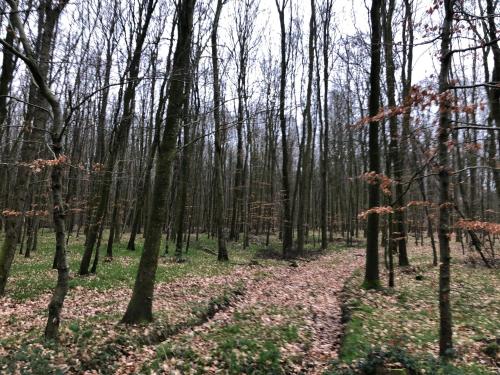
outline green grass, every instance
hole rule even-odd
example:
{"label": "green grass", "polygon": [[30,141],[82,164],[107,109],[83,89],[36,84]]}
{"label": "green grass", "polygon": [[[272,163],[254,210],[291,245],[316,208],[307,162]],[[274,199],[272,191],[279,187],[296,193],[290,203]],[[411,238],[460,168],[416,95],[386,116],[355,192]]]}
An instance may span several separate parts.
{"label": "green grass", "polygon": [[280,348],[287,343],[307,346],[308,336],[301,331],[302,317],[301,312],[276,308],[264,312],[268,314],[280,314],[288,319],[281,324],[277,325],[266,325],[261,322],[260,317],[264,311],[257,311],[249,309],[236,313],[230,322],[213,325],[206,331],[199,333],[194,344],[190,334],[178,337],[173,341],[167,341],[156,347],[157,359],[148,365],[148,369],[157,369],[164,362],[173,363],[176,369],[182,373],[193,369],[196,373],[203,374],[206,368],[213,366],[223,369],[223,373],[235,375],[244,373],[251,374],[285,374],[287,365],[302,358],[283,358]]}
{"label": "green grass", "polygon": [[343,340],[343,345],[341,346],[339,354],[343,361],[350,363],[361,356],[367,354],[370,350],[370,344],[365,338],[365,331],[369,328],[376,326],[376,320],[372,317],[374,310],[374,308],[368,305],[364,304],[358,299],[352,299],[349,303],[348,311],[349,315],[349,320],[345,328],[345,334]]}
{"label": "green grass", "polygon": [[[397,349],[403,350],[409,362],[415,362],[418,369],[427,369],[427,373],[460,374],[495,374],[493,359],[484,354],[489,343],[499,337],[500,312],[498,306],[499,271],[483,268],[473,268],[465,265],[457,258],[452,267],[452,302],[454,330],[454,346],[457,353],[457,358],[448,365],[440,364],[437,358],[439,320],[437,296],[438,284],[438,268],[430,266],[431,260],[430,256],[422,255],[423,249],[416,249],[417,254],[410,259],[412,268],[404,272],[397,270],[395,290],[383,289],[375,291],[362,289],[362,273],[356,272],[346,287],[347,306],[350,318],[346,326],[340,356],[340,363],[354,367],[359,366],[376,353],[393,353]],[[384,271],[382,275],[384,284],[387,276]],[[416,279],[417,274],[424,277],[420,280]],[[490,354],[495,351],[490,348]]]}
{"label": "green grass", "polygon": [[[84,247],[83,243],[84,237],[77,238],[71,237],[69,242],[67,251],[71,274],[69,284],[70,288],[80,287],[101,290],[124,287],[129,288],[133,286],[142,249],[142,239],[140,235],[135,251],[126,250],[126,242],[129,237],[124,235],[121,242],[114,245],[113,250],[113,260],[109,262],[105,261],[105,246],[101,246],[99,263],[96,274],[82,277],[77,274]],[[214,276],[230,272],[235,265],[249,262],[257,251],[263,245],[254,244],[244,250],[237,244],[229,247],[230,262],[222,263],[217,261],[217,257],[207,253],[200,249],[207,248],[216,251],[217,247],[215,239],[202,235],[198,241],[192,240],[188,253],[184,255],[186,262],[178,263],[174,261],[172,252],[174,248],[173,243],[169,244],[170,254],[161,257],[156,278],[157,282],[167,282],[190,276]],[[46,230],[39,238],[38,250],[32,253],[31,258],[26,258],[22,255],[16,254],[7,288],[7,295],[18,300],[30,299],[51,291],[55,284],[57,275],[56,271],[51,269],[54,250],[53,234]],[[258,260],[263,265],[277,263],[270,260]],[[101,243],[107,244],[107,235]],[[165,246],[164,242],[161,248],[163,253]]]}
{"label": "green grass", "polygon": [[[228,323],[217,323],[196,336],[202,344],[201,350],[193,341],[192,329],[198,327],[216,311],[223,313],[247,281],[229,278],[223,286],[206,279],[207,293],[195,293],[185,300],[174,301],[174,308],[166,304],[155,312],[155,321],[148,325],[138,325],[132,328],[117,324],[123,311],[106,310],[82,319],[77,317],[63,319],[60,329],[61,345],[55,346],[43,341],[43,322],[29,331],[21,329],[8,339],[0,339],[0,347],[6,350],[7,355],[0,358],[0,371],[42,374],[64,372],[71,366],[82,371],[99,369],[100,374],[113,374],[125,352],[139,353],[144,346],[152,348],[157,358],[145,364],[144,370],[162,367],[165,361],[175,361],[174,366],[183,373],[197,365],[201,374],[206,373],[204,366],[222,368],[226,373],[237,374],[243,372],[256,374],[285,373],[288,365],[301,362],[303,358],[298,354],[284,358],[281,349],[287,344],[299,345],[306,352],[310,339],[301,310],[297,311],[285,310],[279,306],[258,307],[236,312]],[[215,255],[207,253],[204,248],[217,251],[216,240],[203,235],[196,241],[193,236],[188,254],[184,254],[185,262],[177,263],[172,254],[173,244],[168,244],[172,253],[160,258],[156,279],[157,283],[177,281],[195,276],[207,277],[232,273],[237,266],[252,265],[250,272],[258,281],[269,276],[269,269],[258,266],[289,267],[289,262],[279,259],[281,244],[275,236],[267,248],[261,238],[253,238],[254,242],[245,250],[240,243],[228,243],[230,262],[219,263]],[[113,261],[105,261],[105,245],[101,249],[101,256],[96,275],[82,276],[77,275],[83,250],[84,236],[69,239],[68,258],[70,266],[70,289],[79,289],[83,296],[87,290],[112,291],[122,288],[129,289],[133,286],[143,245],[140,237],[134,252],[126,250],[127,235],[113,247]],[[37,251],[29,258],[16,254],[6,296],[22,302],[34,298],[40,317],[46,318],[46,294],[51,293],[56,282],[57,272],[51,269],[54,250],[54,237],[48,229],[39,235]],[[267,323],[261,320],[263,314],[283,316],[283,320],[277,325]],[[107,306],[108,299],[104,296],[97,304]],[[102,242],[107,244],[107,232]],[[21,326],[19,321],[11,326]],[[183,293],[191,293],[184,287]],[[86,307],[84,299],[80,307]],[[266,258],[270,254],[278,257]]]}

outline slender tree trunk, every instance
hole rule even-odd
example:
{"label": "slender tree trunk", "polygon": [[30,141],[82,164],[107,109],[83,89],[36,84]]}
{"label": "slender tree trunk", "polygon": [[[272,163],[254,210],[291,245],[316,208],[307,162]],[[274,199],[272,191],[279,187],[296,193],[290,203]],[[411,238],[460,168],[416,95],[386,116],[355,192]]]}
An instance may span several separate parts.
{"label": "slender tree trunk", "polygon": [[451,258],[449,245],[450,225],[450,210],[452,206],[451,199],[449,192],[450,186],[450,173],[448,143],[451,123],[450,119],[451,105],[449,96],[449,78],[451,67],[451,38],[454,10],[453,12],[454,0],[444,0],[445,16],[443,23],[441,38],[441,63],[439,79],[439,91],[441,95],[438,135],[439,181],[439,230],[438,234],[440,258],[439,279],[439,303],[440,319],[439,356],[445,358],[452,356],[452,318],[450,298],[450,262]]}
{"label": "slender tree trunk", "polygon": [[[381,0],[372,0],[371,19],[372,34],[371,39],[371,59],[370,82],[369,111],[369,115],[373,118],[379,111],[381,60],[381,27],[380,22]],[[371,212],[368,216],[367,231],[366,266],[365,271],[364,286],[369,289],[380,287],[379,268],[379,252],[378,245],[379,223],[379,214]],[[379,127],[378,121],[371,119],[369,126],[369,171],[380,175]],[[370,209],[378,207],[380,201],[379,184],[369,184],[369,200],[368,205]]]}
{"label": "slender tree trunk", "polygon": [[144,250],[141,257],[132,296],[122,321],[124,323],[138,323],[142,321],[149,321],[153,320],[152,308],[154,285],[161,242],[161,236],[166,216],[168,192],[166,187],[170,181],[170,175],[172,163],[175,156],[179,122],[185,101],[184,94],[184,81],[190,73],[190,56],[195,0],[181,0],[178,12],[178,37],[172,69],[172,80],[169,95],[165,128],[161,143],[158,149],[158,158],[156,166],[156,173],[144,246]]}
{"label": "slender tree trunk", "polygon": [[[396,107],[396,96],[395,68],[393,52],[393,44],[392,23],[393,15],[395,8],[395,0],[389,0],[387,4],[383,7],[382,17],[383,23],[383,32],[386,80],[387,90],[388,104],[390,108]],[[397,119],[394,115],[389,118],[389,131],[390,135],[389,150],[387,157],[387,177],[393,176],[396,184],[401,184],[401,170],[397,168],[398,164],[399,152],[399,139]],[[401,233],[398,233],[398,218],[396,214],[391,214],[387,216],[388,226],[388,244],[387,249],[389,261],[389,287],[394,287],[394,272],[393,259]],[[400,211],[402,208],[397,204],[393,206],[396,212]],[[391,188],[392,192],[395,193],[395,188]]]}
{"label": "slender tree trunk", "polygon": [[183,237],[185,225],[185,219],[187,194],[190,170],[190,158],[191,150],[190,139],[191,125],[189,123],[190,118],[189,115],[189,106],[191,82],[192,78],[190,77],[186,83],[185,88],[185,100],[182,119],[183,123],[183,144],[179,187],[179,193],[177,201],[176,224],[176,243],[175,256],[179,261],[182,257],[183,243]]}
{"label": "slender tree trunk", "polygon": [[244,84],[246,67],[244,64],[244,59],[240,58],[240,70],[238,80],[238,102],[237,135],[237,145],[236,166],[234,182],[233,203],[232,208],[230,234],[229,238],[232,240],[237,240],[239,236],[241,225],[238,225],[238,214],[242,205],[242,181],[243,159],[243,134],[244,112]]}
{"label": "slender tree trunk", "polygon": [[220,97],[219,71],[218,64],[217,39],[217,33],[219,20],[223,4],[223,0],[217,0],[216,11],[211,36],[213,79],[214,115],[215,137],[214,151],[215,189],[215,195],[214,199],[215,207],[214,218],[218,240],[218,261],[228,261],[228,255],[226,245],[224,226],[224,181],[222,173],[223,169],[222,130],[220,115],[222,104]]}
{"label": "slender tree trunk", "polygon": [[[497,83],[500,82],[500,47],[498,41],[492,42],[498,39],[497,25],[495,17],[495,7],[494,0],[486,0],[486,8],[488,19],[488,26],[489,38],[492,43],[491,48],[493,55],[493,71],[491,76],[491,80],[497,86],[487,87],[488,93],[490,112],[490,116],[495,122],[497,128],[500,128],[500,88]],[[489,136],[490,140],[488,160],[489,164],[492,169],[497,195],[497,211],[500,212],[500,170],[497,165],[496,148],[500,153],[500,134],[495,134],[495,130],[489,130]],[[496,216],[500,219],[500,213]]]}
{"label": "slender tree trunk", "polygon": [[[121,164],[118,168],[118,177],[116,181],[114,195],[112,212],[110,220],[110,231],[107,244],[106,251],[106,256],[110,261],[113,257],[113,245],[116,239],[117,232],[119,229],[119,225],[118,221],[120,200],[121,188],[123,178],[121,178],[123,173],[124,167],[124,162],[121,160]],[[121,154],[124,155],[124,153]]]}
{"label": "slender tree trunk", "polygon": [[[431,241],[432,252],[433,256],[433,265],[436,266],[438,265],[438,260],[433,227],[432,220],[427,203],[428,203],[428,198],[424,178],[419,178],[418,183],[420,192],[423,202],[425,202],[424,209],[425,214],[427,223],[427,232],[429,237]],[[412,154],[413,161],[413,165],[414,169],[418,169],[418,163],[416,151],[417,149],[416,142],[413,136],[412,139],[412,146],[414,150]],[[423,170],[421,176],[425,174]]]}
{"label": "slender tree trunk", "polygon": [[285,110],[287,69],[287,51],[286,38],[285,15],[285,10],[286,2],[283,0],[282,5],[276,0],[279,16],[281,35],[281,51],[280,74],[279,109],[279,118],[281,131],[282,159],[282,187],[281,196],[283,217],[282,222],[282,228],[283,234],[282,238],[283,244],[283,257],[287,258],[292,255],[293,237],[293,223],[290,198],[291,196],[290,191],[289,170],[290,168],[288,144],[288,132],[285,114]]}
{"label": "slender tree trunk", "polygon": [[301,167],[302,171],[299,186],[300,191],[299,196],[299,203],[297,217],[297,253],[302,254],[304,250],[305,236],[306,231],[307,215],[309,208],[310,189],[311,179],[311,168],[312,140],[313,136],[312,125],[311,104],[314,63],[314,59],[316,31],[315,10],[315,0],[311,0],[311,15],[309,24],[310,28],[309,32],[308,63],[308,78],[305,107],[303,113],[303,118],[304,124],[303,128],[305,141]]}
{"label": "slender tree trunk", "polygon": [[[409,97],[411,92],[412,82],[413,58],[414,32],[413,27],[413,2],[410,0],[404,0],[405,8],[405,13],[403,25],[403,64],[401,78],[403,85],[403,103],[407,104],[410,99]],[[402,183],[405,167],[407,164],[407,154],[408,144],[407,140],[410,136],[410,129],[411,111],[408,109],[403,113],[401,138],[398,152],[399,154],[394,165],[396,185],[395,189],[396,195],[396,203],[397,207],[404,207],[404,196]],[[407,239],[406,216],[405,211],[400,209],[396,211],[395,215],[399,241],[397,241],[398,247],[398,260],[399,266],[409,266],[409,261],[407,251]]]}

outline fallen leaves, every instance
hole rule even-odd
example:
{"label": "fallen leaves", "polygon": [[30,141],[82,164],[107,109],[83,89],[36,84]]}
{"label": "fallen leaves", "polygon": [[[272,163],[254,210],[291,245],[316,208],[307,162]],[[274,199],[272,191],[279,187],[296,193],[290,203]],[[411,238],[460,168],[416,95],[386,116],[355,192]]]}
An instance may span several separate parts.
{"label": "fallen leaves", "polygon": [[[346,289],[347,302],[351,312],[351,322],[348,326],[346,341],[350,347],[346,349],[351,357],[362,358],[375,347],[404,349],[408,353],[418,358],[431,357],[437,361],[439,324],[439,318],[437,294],[439,280],[438,275],[439,268],[431,266],[431,251],[429,247],[412,247],[408,249],[412,267],[396,268],[395,277],[396,288],[392,290],[368,291],[361,288],[363,274],[359,273],[349,283]],[[498,336],[498,322],[500,318],[500,312],[498,308],[498,293],[500,282],[497,271],[483,268],[475,270],[460,262],[461,250],[453,243],[452,287],[451,294],[454,328],[454,347],[458,354],[453,364],[462,368],[479,365],[487,373],[495,373],[496,362],[483,353],[484,344]],[[387,279],[387,271],[382,267],[382,280]],[[416,275],[424,276],[418,281],[414,280]],[[358,344],[357,339],[362,340],[363,344]]]}
{"label": "fallen leaves", "polygon": [[[247,279],[246,288],[247,292],[228,309],[217,314],[207,323],[188,332],[169,338],[165,344],[176,345],[183,343],[185,350],[193,351],[204,369],[208,373],[226,372],[230,366],[245,366],[252,362],[259,367],[260,359],[258,353],[266,353],[266,345],[276,345],[280,354],[269,363],[272,369],[278,359],[287,373],[303,373],[318,374],[323,372],[331,360],[337,358],[342,328],[341,319],[341,304],[338,298],[345,282],[355,268],[362,264],[363,259],[355,256],[354,252],[328,255],[306,263],[300,263],[298,268],[282,267],[265,268],[266,277]],[[235,362],[231,365],[226,357],[221,357],[221,347],[232,347],[231,352]],[[183,350],[169,350],[170,355],[168,364],[174,368],[184,369],[172,364],[171,359],[183,354]],[[240,340],[234,344],[233,339]],[[258,349],[251,349],[255,345]]]}
{"label": "fallen leaves", "polygon": [[[227,269],[227,273],[213,276],[184,276],[169,282],[158,283],[155,292],[154,308],[156,319],[151,325],[124,326],[117,324],[130,297],[130,288],[124,286],[103,290],[92,289],[85,285],[72,288],[65,303],[59,348],[44,345],[39,341],[45,322],[49,294],[22,301],[6,298],[0,298],[0,372],[28,370],[33,361],[42,361],[48,374],[58,369],[70,373],[97,373],[106,371],[114,374],[153,373],[237,373],[253,366],[270,369],[280,369],[289,373],[321,374],[327,369],[330,362],[338,358],[343,326],[341,320],[342,291],[348,279],[349,301],[357,300],[353,315],[362,325],[357,327],[348,326],[346,338],[361,334],[368,348],[397,346],[418,354],[436,354],[438,325],[437,304],[437,269],[430,266],[430,250],[426,248],[409,248],[413,267],[396,271],[396,291],[368,291],[360,288],[362,273],[351,274],[363,266],[363,251],[354,250],[328,254],[311,259],[297,261],[297,267],[289,267],[286,262],[263,263],[260,267],[239,266]],[[486,345],[494,337],[500,317],[497,306],[498,277],[490,270],[474,270],[462,264],[453,264],[453,299],[455,325],[455,344],[463,363],[479,363],[487,367],[492,365],[492,359],[483,353]],[[154,345],[145,338],[177,326],[181,328],[170,335],[159,345]],[[199,315],[212,303],[226,304],[201,325]],[[164,263],[160,272],[167,272],[188,265]],[[234,295],[228,303],[225,292],[236,288],[243,288],[246,292]],[[134,264],[130,259],[117,257],[113,261],[125,268]],[[202,270],[214,275],[211,264]],[[424,276],[421,281],[415,281],[416,274]]]}

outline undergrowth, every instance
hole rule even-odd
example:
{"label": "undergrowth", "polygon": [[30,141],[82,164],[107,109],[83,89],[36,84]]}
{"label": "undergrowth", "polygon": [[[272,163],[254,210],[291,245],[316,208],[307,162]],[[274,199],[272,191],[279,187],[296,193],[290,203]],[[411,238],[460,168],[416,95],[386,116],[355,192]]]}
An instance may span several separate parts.
{"label": "undergrowth", "polygon": [[[332,374],[354,373],[375,374],[374,369],[382,363],[400,363],[408,374],[497,374],[499,330],[498,325],[500,318],[498,306],[498,291],[500,286],[498,270],[472,268],[459,261],[454,262],[452,268],[452,302],[454,330],[454,347],[457,354],[454,360],[446,364],[439,362],[437,357],[439,320],[437,296],[438,284],[438,268],[432,266],[430,254],[425,253],[430,249],[426,248],[413,248],[409,250],[411,267],[396,268],[396,289],[367,290],[362,287],[363,275],[358,270],[347,284],[344,291],[344,313],[346,322],[339,360],[332,364]],[[387,274],[384,269],[382,280],[386,282]]]}

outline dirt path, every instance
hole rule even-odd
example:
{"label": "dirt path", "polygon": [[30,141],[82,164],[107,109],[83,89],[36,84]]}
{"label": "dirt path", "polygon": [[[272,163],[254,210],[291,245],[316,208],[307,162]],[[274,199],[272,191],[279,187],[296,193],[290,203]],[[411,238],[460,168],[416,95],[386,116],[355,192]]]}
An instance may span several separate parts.
{"label": "dirt path", "polygon": [[[210,334],[237,323],[239,317],[251,311],[253,316],[258,317],[259,323],[268,327],[278,326],[288,323],[293,323],[294,319],[279,311],[300,311],[301,332],[308,332],[308,345],[286,344],[279,349],[283,357],[303,357],[302,362],[289,365],[287,371],[299,373],[321,374],[330,361],[337,358],[342,330],[340,293],[346,281],[355,269],[363,264],[362,252],[358,250],[332,254],[320,257],[315,260],[298,262],[298,267],[278,267],[266,271],[266,275],[260,279],[249,280],[246,286],[246,292],[228,309],[216,314],[209,322],[167,340],[174,346],[183,341],[202,356],[207,358],[216,344],[206,339]],[[203,369],[208,373],[225,373],[217,365]],[[163,364],[163,370],[168,373],[176,368],[174,360],[174,366],[169,362]]]}
{"label": "dirt path", "polygon": [[339,296],[345,282],[356,268],[361,265],[361,258],[352,253],[348,254],[343,253],[321,257],[320,259],[305,263],[296,268],[290,268],[258,283],[250,290],[245,299],[235,306],[234,310],[253,308],[259,308],[265,311],[267,307],[277,306],[306,309],[307,313],[305,322],[313,335],[311,339],[311,347],[307,353],[308,361],[312,365],[317,366],[337,356],[339,340],[342,331],[341,318],[341,304],[339,300]]}
{"label": "dirt path", "polygon": [[[201,373],[226,373],[227,365],[221,357],[219,340],[238,340],[243,333],[229,333],[223,329],[241,323],[241,316],[247,316],[247,335],[264,335],[277,327],[298,326],[299,338],[285,342],[272,336],[263,338],[276,343],[282,358],[301,357],[299,361],[286,362],[287,372],[315,374],[321,373],[328,363],[337,357],[341,331],[341,307],[339,296],[345,282],[356,268],[363,264],[362,252],[355,249],[322,256],[313,260],[297,262],[297,267],[282,265],[261,267],[257,266],[238,266],[230,274],[210,277],[192,277],[169,283],[161,283],[156,287],[154,307],[157,320],[152,326],[128,327],[116,324],[129,298],[130,290],[126,288],[103,291],[99,291],[78,287],[70,291],[64,309],[61,337],[62,351],[44,348],[51,369],[57,368],[70,373],[83,373],[80,365],[84,362],[95,362],[91,369],[83,372],[89,374],[98,374],[106,368],[114,374],[140,373],[144,367],[159,359],[160,373],[199,373],[202,365]],[[196,316],[196,306],[206,306],[209,301],[220,297],[224,291],[231,290],[242,284],[245,292],[241,295],[233,296],[229,306],[221,309],[208,322],[185,329],[164,341],[174,345],[183,344],[190,350],[196,352],[202,364],[188,371],[179,369],[179,363],[190,361],[182,357],[168,356],[158,359],[158,345],[122,344],[118,357],[99,360],[95,359],[112,339],[122,335],[140,337],[148,335],[160,326],[185,322]],[[42,295],[33,300],[19,302],[4,298],[0,299],[0,328],[2,339],[9,339],[9,345],[0,347],[0,357],[12,358],[22,343],[27,345],[23,350],[36,356],[41,346],[38,342],[45,322],[45,312],[48,295]],[[91,329],[93,335],[87,339],[82,339],[76,328],[68,328],[69,321],[80,322],[79,332]],[[29,369],[31,360],[17,360],[16,369]],[[0,373],[7,368],[9,361],[0,366]]]}

